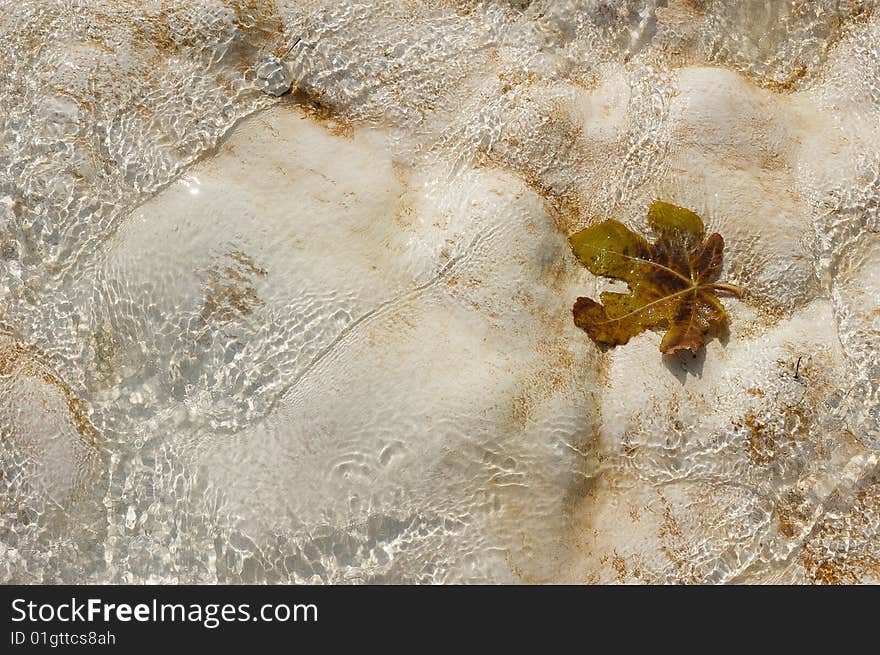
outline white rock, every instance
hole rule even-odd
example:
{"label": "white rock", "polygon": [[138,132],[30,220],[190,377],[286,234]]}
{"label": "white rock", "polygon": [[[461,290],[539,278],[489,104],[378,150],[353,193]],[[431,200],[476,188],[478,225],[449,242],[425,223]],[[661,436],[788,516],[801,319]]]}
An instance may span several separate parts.
{"label": "white rock", "polygon": [[[0,267],[0,318],[7,352],[28,352],[2,379],[0,471],[18,471],[0,499],[30,511],[0,513],[3,582],[461,582],[465,581],[866,582],[877,556],[878,306],[878,14],[851,3],[821,11],[731,3],[477,3],[458,13],[444,3],[355,2],[191,3],[82,3],[47,14],[26,0],[0,18],[0,172],[0,243],[16,244]],[[565,243],[569,233],[609,217],[646,232],[645,208],[655,197],[689,207],[726,240],[725,278],[749,291],[742,300],[725,299],[731,328],[696,357],[662,357],[653,331],[603,354],[571,322],[571,302],[605,285],[576,264]],[[257,71],[291,34],[305,35],[288,74],[276,65]],[[84,416],[95,444],[81,443]]]}

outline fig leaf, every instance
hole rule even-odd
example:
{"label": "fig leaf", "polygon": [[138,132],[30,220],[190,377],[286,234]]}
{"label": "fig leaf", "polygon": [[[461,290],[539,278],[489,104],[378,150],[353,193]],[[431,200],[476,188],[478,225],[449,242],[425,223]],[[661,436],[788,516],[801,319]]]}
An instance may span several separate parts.
{"label": "fig leaf", "polygon": [[726,325],[727,317],[717,291],[742,296],[741,288],[717,281],[722,270],[724,242],[720,234],[714,233],[706,237],[703,223],[699,216],[687,209],[656,200],[648,208],[648,223],[658,238],[653,244],[618,221],[608,220],[574,234],[568,240],[577,259],[594,274],[625,281],[630,293],[604,292],[600,294],[601,303],[586,297],[578,298],[573,308],[574,321],[598,345],[611,347],[625,344],[633,337],[648,329],[666,329],[659,350],[667,354],[686,349],[696,353],[702,348],[708,335],[715,334]]}

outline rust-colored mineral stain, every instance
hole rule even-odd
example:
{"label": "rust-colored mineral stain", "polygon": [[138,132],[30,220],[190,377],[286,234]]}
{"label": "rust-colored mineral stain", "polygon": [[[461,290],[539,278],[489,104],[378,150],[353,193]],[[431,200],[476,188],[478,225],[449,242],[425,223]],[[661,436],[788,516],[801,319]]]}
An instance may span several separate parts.
{"label": "rust-colored mineral stain", "polygon": [[777,455],[777,444],[775,436],[775,426],[769,426],[759,419],[753,411],[749,411],[742,417],[741,422],[735,423],[737,427],[744,428],[746,435],[746,448],[749,456],[753,463],[761,466],[766,465],[774,461]]}
{"label": "rust-colored mineral stain", "polygon": [[241,317],[252,315],[255,309],[263,304],[252,281],[254,277],[266,277],[269,272],[258,266],[250,256],[240,251],[225,253],[232,265],[215,265],[208,269],[205,287],[205,298],[200,313],[200,317],[204,323],[215,321],[226,323]]}
{"label": "rust-colored mineral stain", "polygon": [[708,0],[682,0],[682,4],[696,14],[702,16],[706,13],[707,3]]}
{"label": "rust-colored mineral stain", "polygon": [[[533,346],[538,366],[518,380],[521,391],[512,399],[511,412],[513,423],[522,430],[547,400],[570,389],[578,388],[577,378],[581,369],[579,363],[567,344],[569,325],[564,318],[533,307],[533,301],[529,292],[523,289],[514,292],[512,299],[529,308],[541,324],[541,337]],[[464,287],[470,286],[467,278],[455,284]]]}
{"label": "rust-colored mineral stain", "polygon": [[880,512],[880,476],[874,475],[866,481],[863,489],[856,494],[851,504],[845,509],[826,513],[817,524],[806,541],[802,553],[802,561],[807,581],[816,584],[858,584],[866,582],[880,582],[880,553],[876,545],[877,516]]}
{"label": "rust-colored mineral stain", "polygon": [[51,371],[47,365],[43,364],[36,349],[16,342],[12,347],[4,349],[0,345],[0,376],[11,376],[17,372],[41,380],[46,384],[54,387],[59,390],[66,402],[70,417],[78,434],[86,439],[91,446],[96,446],[98,439],[98,434],[89,417],[89,411],[88,404],[77,396],[69,386],[58,375]]}
{"label": "rust-colored mineral stain", "polygon": [[783,495],[774,510],[779,531],[785,538],[792,539],[801,534],[808,525],[810,520],[806,498],[803,494],[795,490],[791,490]]}
{"label": "rust-colored mineral stain", "polygon": [[353,140],[355,132],[353,123],[334,108],[322,94],[304,89],[298,88],[291,93],[284,95],[283,99],[305,112],[308,117],[332,135]]}
{"label": "rust-colored mineral stain", "polygon": [[677,519],[674,515],[669,501],[663,495],[658,494],[663,508],[661,527],[658,532],[658,539],[660,543],[660,549],[674,566],[680,584],[701,584],[683,539],[683,533]]}
{"label": "rust-colored mineral stain", "polygon": [[615,551],[611,561],[611,564],[616,574],[616,578],[619,583],[623,583],[627,580],[628,573],[625,559]]}
{"label": "rust-colored mineral stain", "polygon": [[758,86],[777,93],[789,93],[797,90],[801,80],[805,78],[808,72],[807,66],[802,63],[796,63],[787,74],[786,78],[782,81],[760,78],[756,77],[751,79]]}

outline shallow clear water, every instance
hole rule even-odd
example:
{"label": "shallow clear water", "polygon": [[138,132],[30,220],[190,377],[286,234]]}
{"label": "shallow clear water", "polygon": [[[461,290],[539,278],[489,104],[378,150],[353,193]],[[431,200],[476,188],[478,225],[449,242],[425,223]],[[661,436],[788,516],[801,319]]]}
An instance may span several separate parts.
{"label": "shallow clear water", "polygon": [[[880,286],[880,12],[875,2],[310,2],[23,2],[0,4],[0,580],[7,582],[854,582],[877,580]],[[749,289],[746,299],[727,301],[731,331],[697,358],[661,356],[652,332],[605,354],[571,324],[571,302],[596,290],[597,281],[572,260],[565,237],[594,221],[614,217],[644,231],[646,204],[658,197],[695,209],[727,242],[726,278]],[[296,91],[279,98],[261,92],[257,70],[303,38],[285,57]]]}

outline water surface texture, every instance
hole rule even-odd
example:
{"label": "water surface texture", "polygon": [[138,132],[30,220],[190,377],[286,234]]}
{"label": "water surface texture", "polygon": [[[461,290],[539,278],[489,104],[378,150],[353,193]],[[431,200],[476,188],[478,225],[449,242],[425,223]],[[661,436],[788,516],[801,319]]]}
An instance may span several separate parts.
{"label": "water surface texture", "polygon": [[[875,1],[567,0],[524,1],[0,0],[0,583],[456,583],[460,582],[827,583],[880,582],[880,7]],[[572,322],[572,303],[609,286],[578,265],[567,245],[569,234],[612,217],[647,235],[646,208],[656,198],[692,209],[726,240],[724,279],[747,289],[743,299],[725,298],[731,328],[698,355],[661,356],[654,331],[603,353]],[[258,70],[281,56],[295,87],[280,98],[264,92]]]}

